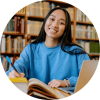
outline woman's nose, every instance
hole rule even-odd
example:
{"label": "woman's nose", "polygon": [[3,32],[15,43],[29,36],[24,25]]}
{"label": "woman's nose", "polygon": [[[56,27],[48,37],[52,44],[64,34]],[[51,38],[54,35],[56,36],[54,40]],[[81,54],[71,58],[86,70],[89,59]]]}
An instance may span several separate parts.
{"label": "woman's nose", "polygon": [[52,24],[53,27],[58,28],[58,22],[56,21],[55,20]]}

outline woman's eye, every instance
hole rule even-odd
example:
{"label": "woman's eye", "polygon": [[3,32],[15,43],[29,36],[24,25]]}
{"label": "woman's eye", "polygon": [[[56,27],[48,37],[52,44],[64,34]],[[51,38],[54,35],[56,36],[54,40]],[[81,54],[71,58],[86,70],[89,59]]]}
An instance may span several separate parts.
{"label": "woman's eye", "polygon": [[53,21],[55,19],[51,18],[49,19]]}
{"label": "woman's eye", "polygon": [[59,22],[59,23],[64,25],[64,23],[63,22]]}

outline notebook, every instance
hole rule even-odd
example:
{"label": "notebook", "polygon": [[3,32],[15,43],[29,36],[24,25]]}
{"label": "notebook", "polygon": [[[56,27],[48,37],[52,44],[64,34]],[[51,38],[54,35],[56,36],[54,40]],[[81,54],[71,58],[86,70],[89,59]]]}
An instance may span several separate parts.
{"label": "notebook", "polygon": [[98,64],[98,60],[84,60],[82,66],[81,70],[80,71],[80,72],[76,86],[77,87],[61,87],[57,88],[59,89],[70,94],[76,93],[77,92],[85,86],[89,81],[92,77],[96,69]]}

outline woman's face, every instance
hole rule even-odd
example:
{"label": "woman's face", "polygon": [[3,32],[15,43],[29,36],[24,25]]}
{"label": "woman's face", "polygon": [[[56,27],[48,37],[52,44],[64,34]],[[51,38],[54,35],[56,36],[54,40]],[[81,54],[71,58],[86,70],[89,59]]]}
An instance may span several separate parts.
{"label": "woman's face", "polygon": [[49,37],[50,38],[57,39],[62,36],[63,32],[64,33],[66,22],[65,12],[59,9],[60,10],[57,10],[53,11],[49,17],[48,18],[45,24],[45,26],[46,38]]}

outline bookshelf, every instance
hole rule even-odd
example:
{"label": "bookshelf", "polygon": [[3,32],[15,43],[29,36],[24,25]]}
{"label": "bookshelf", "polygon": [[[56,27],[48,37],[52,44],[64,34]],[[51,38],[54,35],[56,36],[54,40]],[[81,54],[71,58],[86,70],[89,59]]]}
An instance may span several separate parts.
{"label": "bookshelf", "polygon": [[99,40],[98,39],[94,39],[82,38],[76,38],[76,40],[87,40],[94,41],[98,41],[99,43]]}
{"label": "bookshelf", "polygon": [[[82,37],[78,37],[77,34],[77,30],[77,26],[81,27],[85,28],[82,30],[82,28],[80,29],[78,29],[78,31],[80,30],[81,32],[85,34],[92,34],[90,29],[93,29],[93,25],[90,20],[89,20],[85,14],[75,7],[67,3],[61,1],[53,0],[43,0],[45,1],[38,2],[28,5],[27,6],[23,8],[14,15],[10,20],[12,19],[16,19],[17,19],[17,26],[18,24],[18,19],[21,19],[19,21],[20,27],[18,28],[15,24],[15,20],[14,21],[14,27],[13,27],[14,29],[10,31],[11,30],[6,30],[6,28],[8,27],[7,25],[3,33],[4,37],[7,38],[9,36],[11,36],[11,40],[14,41],[16,40],[18,42],[16,39],[18,39],[19,36],[20,39],[19,39],[19,45],[20,43],[20,42],[22,43],[21,45],[24,44],[20,49],[19,47],[19,52],[17,49],[17,52],[14,44],[10,45],[12,46],[11,51],[12,52],[7,52],[7,50],[3,51],[1,50],[0,52],[1,56],[5,56],[7,55],[11,57],[18,58],[21,52],[28,43],[31,42],[31,38],[32,40],[32,41],[39,35],[34,33],[35,32],[30,32],[29,29],[32,30],[33,30],[34,25],[36,30],[36,25],[35,27],[34,23],[37,24],[37,27],[41,27],[39,22],[41,22],[41,26],[42,24],[42,23],[45,17],[49,10],[57,6],[59,6],[65,8],[69,13],[71,17],[71,23],[72,27],[71,25],[72,31],[72,39],[74,43],[79,43],[76,41],[93,42],[99,43],[99,40],[96,34],[95,33],[96,33],[95,29],[91,31],[93,32],[94,32],[94,33],[95,37],[91,36],[92,37],[85,37],[87,36]],[[94,53],[90,54],[92,53],[89,54],[90,58],[94,58],[99,59],[99,57],[100,49],[98,53]],[[30,23],[28,27],[28,21],[30,21],[31,25],[30,26]],[[24,39],[23,40],[23,43],[22,40],[21,41],[20,40],[21,39]],[[3,47],[6,43],[6,41],[4,45],[3,43]],[[3,49],[7,49],[6,47]],[[9,20],[8,24],[10,22]],[[17,27],[17,29],[14,28]],[[35,12],[35,13],[31,13],[34,12]],[[39,13],[36,12],[41,12]],[[38,23],[35,22],[37,21]],[[23,19],[23,23],[22,21]],[[21,31],[23,30],[23,32]],[[23,26],[23,29],[22,28]]]}
{"label": "bookshelf", "polygon": [[86,22],[77,21],[76,23],[78,24],[87,25],[94,25],[92,23]]}
{"label": "bookshelf", "polygon": [[3,32],[4,35],[11,35],[16,36],[14,35],[19,36],[24,36],[24,34],[20,34],[15,32],[16,33],[10,32]]}
{"label": "bookshelf", "polygon": [[4,53],[0,51],[0,54],[3,55],[20,55],[20,53],[8,53],[6,52]]}

